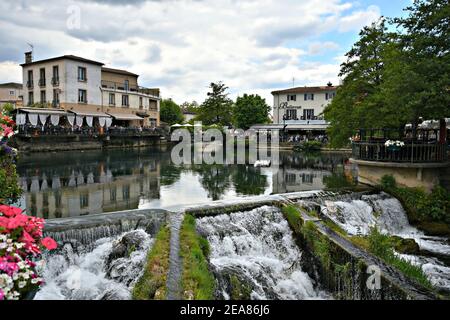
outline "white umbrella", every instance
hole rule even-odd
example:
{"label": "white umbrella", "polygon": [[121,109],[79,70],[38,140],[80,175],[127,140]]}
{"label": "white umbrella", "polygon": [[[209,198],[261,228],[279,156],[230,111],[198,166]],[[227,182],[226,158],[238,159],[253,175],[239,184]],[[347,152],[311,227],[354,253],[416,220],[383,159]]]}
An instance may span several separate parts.
{"label": "white umbrella", "polygon": [[193,125],[189,124],[185,124],[182,126],[187,127],[193,127]]}
{"label": "white umbrella", "polygon": [[180,127],[183,125],[179,124],[175,124],[170,127]]}

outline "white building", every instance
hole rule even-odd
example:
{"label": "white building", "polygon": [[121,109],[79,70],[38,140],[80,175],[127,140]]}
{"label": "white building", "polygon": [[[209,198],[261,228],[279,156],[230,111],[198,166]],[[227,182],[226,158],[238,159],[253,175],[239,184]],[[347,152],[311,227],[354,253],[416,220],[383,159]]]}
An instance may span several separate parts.
{"label": "white building", "polygon": [[[288,89],[272,91],[274,99],[273,108],[273,123],[272,127],[276,127],[280,129],[284,128],[288,131],[323,131],[327,128],[328,124],[323,117],[323,112],[325,108],[332,100],[336,94],[337,87],[330,83],[326,86],[308,87],[297,87]],[[258,129],[258,126],[253,127]]]}
{"label": "white building", "polygon": [[[66,55],[37,61],[33,61],[31,52],[26,52],[25,57],[25,63],[21,64],[23,71],[23,98],[25,107],[33,106],[38,103],[41,107],[50,107],[57,108],[63,111],[48,111],[49,115],[64,111],[74,113],[81,117],[110,118],[121,124],[125,122],[134,125],[159,126],[159,108],[160,102],[159,89],[151,89],[138,86],[137,75],[124,70],[105,68],[103,63],[71,55]],[[33,112],[28,108],[24,108],[24,112]],[[43,109],[38,112],[43,113]]]}

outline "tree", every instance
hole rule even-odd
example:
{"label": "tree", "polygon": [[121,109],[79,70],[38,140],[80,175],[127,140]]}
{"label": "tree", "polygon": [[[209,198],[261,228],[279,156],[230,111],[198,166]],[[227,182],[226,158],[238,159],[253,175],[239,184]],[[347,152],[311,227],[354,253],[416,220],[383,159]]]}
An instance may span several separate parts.
{"label": "tree", "polygon": [[228,88],[221,82],[216,83],[210,83],[210,89],[211,91],[207,93],[208,97],[200,106],[197,114],[196,120],[202,121],[204,125],[210,125],[214,124],[218,125],[227,126],[231,125],[232,120],[233,102],[228,96],[227,90]]}
{"label": "tree", "polygon": [[243,129],[248,129],[252,125],[260,123],[267,123],[269,119],[269,115],[270,107],[266,104],[265,100],[258,95],[250,95],[244,94],[243,97],[237,97],[236,103],[234,109],[233,116],[234,114],[234,120],[236,127]]}
{"label": "tree", "polygon": [[389,41],[391,36],[386,32],[385,22],[382,18],[381,20],[373,24],[362,29],[360,33],[360,38],[346,55],[347,61],[342,64],[339,76],[344,78],[343,85],[338,88],[336,96],[324,111],[325,118],[331,123],[328,129],[330,137],[330,142],[332,146],[341,146],[348,142],[348,138],[352,135],[355,130],[361,127],[374,126],[380,118],[380,110],[382,107],[379,92],[383,77],[384,67],[383,58],[386,45]]}
{"label": "tree", "polygon": [[191,102],[187,102],[187,101],[181,104],[180,107],[183,111],[191,112],[196,114],[198,112],[199,106],[198,104],[195,100]]}
{"label": "tree", "polygon": [[180,108],[175,102],[170,99],[165,99],[161,101],[160,110],[160,115],[161,121],[163,121],[171,125],[176,123],[180,123],[184,121],[184,117]]}
{"label": "tree", "polygon": [[[427,119],[441,119],[450,115],[450,33],[450,8],[448,0],[414,0],[413,5],[405,9],[409,14],[405,17],[382,20],[377,24],[365,28],[361,31],[359,40],[347,54],[347,61],[341,65],[340,76],[345,77],[343,84],[338,90],[335,98],[325,109],[325,118],[331,122],[328,132],[332,146],[336,147],[344,145],[357,128],[382,127],[400,128],[409,123],[417,124],[420,117]],[[386,22],[397,27],[397,31],[388,33],[385,26]]]}

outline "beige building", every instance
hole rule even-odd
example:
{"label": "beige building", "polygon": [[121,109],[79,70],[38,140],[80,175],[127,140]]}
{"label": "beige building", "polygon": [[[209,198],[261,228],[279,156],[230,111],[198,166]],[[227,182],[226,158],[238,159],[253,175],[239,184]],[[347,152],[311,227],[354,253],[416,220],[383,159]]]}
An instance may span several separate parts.
{"label": "beige building", "polygon": [[0,109],[2,108],[4,104],[9,103],[10,103],[15,106],[18,107],[22,106],[23,92],[23,85],[20,83],[9,82],[11,83],[6,83],[0,84]]}
{"label": "beige building", "polygon": [[138,75],[124,70],[106,68],[102,62],[95,61],[72,55],[66,55],[37,61],[33,61],[31,52],[26,52],[25,57],[25,63],[21,64],[23,71],[24,106],[28,107],[38,104],[42,107],[61,109],[75,114],[80,117],[87,117],[94,118],[94,125],[97,119],[112,118],[113,124],[135,126],[159,126],[159,107],[160,103],[159,90],[140,87],[138,83]]}

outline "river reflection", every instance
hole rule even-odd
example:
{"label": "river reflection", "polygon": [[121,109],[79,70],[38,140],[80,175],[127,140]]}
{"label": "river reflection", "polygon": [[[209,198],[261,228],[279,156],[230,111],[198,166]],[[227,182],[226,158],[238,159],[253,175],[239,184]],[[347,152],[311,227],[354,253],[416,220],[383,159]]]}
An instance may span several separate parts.
{"label": "river reflection", "polygon": [[140,208],[159,208],[174,209],[180,206],[207,202],[213,200],[238,198],[243,196],[323,189],[328,185],[342,181],[343,165],[346,160],[345,155],[332,153],[328,154],[308,155],[290,152],[280,152],[280,166],[277,170],[269,168],[255,168],[250,165],[193,165],[177,166],[172,164],[170,157],[170,149],[162,148],[151,148],[119,150],[80,151],[53,153],[21,154],[17,167],[24,193],[21,205],[30,214],[48,219]]}

